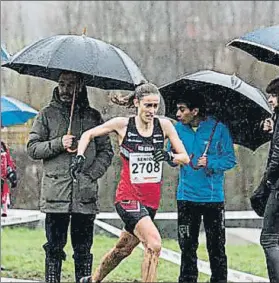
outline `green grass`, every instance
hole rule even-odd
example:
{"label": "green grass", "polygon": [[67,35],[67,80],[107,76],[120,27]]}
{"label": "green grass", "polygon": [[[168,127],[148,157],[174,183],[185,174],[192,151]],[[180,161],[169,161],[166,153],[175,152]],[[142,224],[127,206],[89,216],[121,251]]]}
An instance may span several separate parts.
{"label": "green grass", "polygon": [[[25,228],[4,228],[2,231],[1,262],[8,271],[3,271],[1,276],[37,280],[43,280],[44,276],[44,251],[41,246],[45,243],[44,229],[39,229],[33,230]],[[247,246],[228,246],[227,250],[229,262],[229,267],[261,276],[266,276],[264,257],[260,247],[255,245]],[[139,249],[135,249],[131,256],[125,260],[107,277],[105,281],[123,282],[136,280],[141,281],[141,264],[143,257],[143,251]],[[117,239],[108,237],[103,235],[96,235],[94,238],[94,244],[92,250],[94,254],[94,269],[98,265],[102,257],[115,243]],[[177,282],[179,271],[179,266],[160,259],[158,269],[158,281],[163,282]],[[65,251],[67,254],[67,259],[63,264],[63,273],[62,282],[74,282],[74,266],[72,256],[72,250],[69,238]],[[176,241],[172,240],[163,240],[163,247],[179,251],[179,248]],[[200,259],[207,260],[207,254],[204,245],[200,245],[198,253]],[[199,281],[203,282],[209,280],[208,275],[200,274]]]}
{"label": "green grass", "polygon": [[[255,275],[263,277],[267,277],[265,258],[263,250],[260,245],[252,244],[245,245],[226,245],[226,252],[228,259],[228,268],[241,271]],[[168,240],[163,242],[163,247],[176,251],[180,251],[177,241],[173,240]],[[205,244],[200,244],[198,251],[198,259],[208,261],[208,256]]]}

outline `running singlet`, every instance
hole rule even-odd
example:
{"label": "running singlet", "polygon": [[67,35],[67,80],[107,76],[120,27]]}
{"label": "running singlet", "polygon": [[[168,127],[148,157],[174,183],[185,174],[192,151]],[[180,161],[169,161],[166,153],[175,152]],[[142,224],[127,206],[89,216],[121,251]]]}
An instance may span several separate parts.
{"label": "running singlet", "polygon": [[164,145],[164,134],[158,118],[154,118],[154,126],[152,135],[149,137],[144,137],[140,135],[136,128],[135,117],[131,117],[129,120],[126,133],[120,148],[120,154],[122,161],[122,168],[119,182],[116,193],[116,198],[115,203],[125,200],[136,200],[144,205],[154,209],[158,209],[160,201],[160,191],[162,180],[162,170],[163,162],[153,162],[152,152],[159,149],[163,149]]}

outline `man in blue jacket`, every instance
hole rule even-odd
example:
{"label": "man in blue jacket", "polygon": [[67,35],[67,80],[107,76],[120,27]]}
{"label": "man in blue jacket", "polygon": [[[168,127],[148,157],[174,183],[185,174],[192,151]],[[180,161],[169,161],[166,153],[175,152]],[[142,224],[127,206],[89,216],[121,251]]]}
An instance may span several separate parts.
{"label": "man in blue jacket", "polygon": [[179,282],[197,282],[198,275],[197,260],[197,254],[199,231],[202,218],[203,219],[205,230],[211,270],[212,272],[210,282],[227,282],[227,259],[225,251],[224,201],[224,172],[234,167],[236,162],[232,140],[228,128],[223,124],[211,116],[206,116],[203,111],[204,103],[201,98],[198,99],[193,96],[189,99],[183,98],[177,105],[177,112],[176,116],[179,121],[176,125],[176,129],[188,153],[191,154],[191,163],[180,168],[179,182],[177,192],[178,218],[178,236],[181,253],[181,267],[180,271]]}

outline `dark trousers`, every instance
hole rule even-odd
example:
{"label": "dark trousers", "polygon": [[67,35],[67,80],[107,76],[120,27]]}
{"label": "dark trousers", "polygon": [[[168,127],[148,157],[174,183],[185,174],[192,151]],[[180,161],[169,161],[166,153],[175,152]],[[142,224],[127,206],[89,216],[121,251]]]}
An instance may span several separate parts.
{"label": "dark trousers", "polygon": [[46,213],[45,227],[47,242],[43,247],[46,253],[46,282],[60,282],[61,266],[61,261],[66,259],[66,255],[63,249],[67,242],[68,228],[70,223],[71,223],[70,227],[71,241],[74,253],[73,256],[75,263],[75,270],[77,283],[81,276],[90,275],[92,264],[92,255],[89,253],[93,243],[93,235],[95,215],[78,214],[50,213]]}
{"label": "dark trousers", "polygon": [[265,253],[268,272],[269,278],[271,283],[279,283],[279,191],[275,190],[272,190],[269,196],[266,207],[264,215],[264,219],[262,232],[260,241]]}
{"label": "dark trousers", "polygon": [[181,283],[196,283],[198,278],[197,258],[198,240],[201,221],[203,216],[203,219],[206,236],[206,243],[209,256],[211,272],[212,272],[210,282],[227,282],[227,259],[225,251],[225,243],[226,239],[225,237],[224,214],[224,203],[198,203],[187,201],[178,201],[178,238],[181,251],[181,263],[179,281]]}

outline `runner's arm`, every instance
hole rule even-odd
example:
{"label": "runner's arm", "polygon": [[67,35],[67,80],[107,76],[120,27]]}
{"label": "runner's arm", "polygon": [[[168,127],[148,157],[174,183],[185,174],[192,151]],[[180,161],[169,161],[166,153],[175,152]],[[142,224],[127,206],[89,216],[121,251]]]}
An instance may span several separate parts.
{"label": "runner's arm", "polygon": [[166,119],[162,119],[161,121],[164,129],[166,139],[167,138],[169,138],[171,146],[171,148],[175,151],[174,155],[174,159],[171,161],[175,164],[182,165],[189,164],[190,160],[189,156],[185,149],[185,148],[176,131],[174,126],[173,125],[170,121]]}
{"label": "runner's arm", "polygon": [[118,117],[109,120],[106,122],[100,125],[90,129],[84,132],[81,136],[78,146],[77,155],[84,155],[85,150],[86,150],[88,145],[93,138],[96,137],[102,136],[110,133],[115,132],[119,133],[120,129],[124,127],[127,119],[122,117]]}

